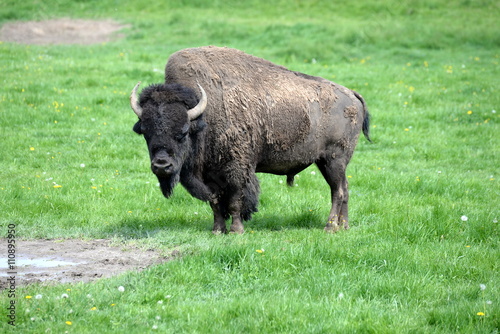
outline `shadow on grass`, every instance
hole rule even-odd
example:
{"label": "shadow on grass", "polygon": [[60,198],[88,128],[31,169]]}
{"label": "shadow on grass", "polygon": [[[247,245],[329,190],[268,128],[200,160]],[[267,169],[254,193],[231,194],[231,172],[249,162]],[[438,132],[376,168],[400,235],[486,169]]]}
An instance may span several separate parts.
{"label": "shadow on grass", "polygon": [[[138,217],[127,217],[120,221],[110,226],[103,228],[103,232],[110,236],[117,236],[125,238],[144,238],[151,237],[161,232],[174,231],[186,231],[191,230],[194,232],[211,232],[213,225],[213,221],[211,217],[201,216],[197,219],[193,219],[192,216],[184,216],[173,217],[163,216],[152,219],[148,218],[142,219]],[[318,214],[314,212],[309,212],[298,215],[291,213],[289,215],[265,214],[258,214],[251,220],[244,223],[246,232],[253,231],[278,231],[288,229],[323,229],[324,225],[322,217]],[[230,219],[226,222],[228,230],[230,226]]]}
{"label": "shadow on grass", "polygon": [[260,214],[250,221],[246,222],[245,226],[246,230],[264,230],[277,231],[285,229],[322,229],[324,226],[323,218],[317,212],[305,212],[298,214],[291,212],[287,215],[269,214]]}
{"label": "shadow on grass", "polygon": [[210,221],[207,219],[206,223],[201,221],[197,222],[187,218],[171,218],[162,216],[155,218],[146,218],[142,219],[139,217],[127,217],[120,221],[103,229],[103,233],[104,233],[110,236],[116,236],[129,239],[136,239],[152,237],[161,232],[172,231],[203,230],[210,231],[209,227]]}

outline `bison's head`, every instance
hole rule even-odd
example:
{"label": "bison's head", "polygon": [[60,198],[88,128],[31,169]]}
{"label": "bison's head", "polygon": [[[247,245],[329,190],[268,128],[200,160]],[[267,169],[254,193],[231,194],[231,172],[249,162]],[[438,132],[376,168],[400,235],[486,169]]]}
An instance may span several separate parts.
{"label": "bison's head", "polygon": [[157,84],[149,86],[143,90],[138,101],[137,92],[140,82],[134,88],[130,97],[131,106],[139,119],[132,129],[137,133],[143,135],[147,143],[151,161],[151,169],[158,178],[164,196],[169,197],[180,178],[181,171],[192,150],[193,137],[205,126],[201,116],[207,104],[207,97],[203,89],[200,85],[201,97],[199,101],[195,93],[192,89],[176,84]]}

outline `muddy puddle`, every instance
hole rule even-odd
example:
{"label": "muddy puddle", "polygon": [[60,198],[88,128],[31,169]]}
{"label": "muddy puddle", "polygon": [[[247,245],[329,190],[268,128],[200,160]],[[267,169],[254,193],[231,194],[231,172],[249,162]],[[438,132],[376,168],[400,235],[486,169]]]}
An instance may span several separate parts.
{"label": "muddy puddle", "polygon": [[[11,276],[16,276],[16,286],[34,283],[63,283],[86,282],[101,278],[110,277],[129,270],[141,270],[152,265],[168,261],[169,257],[162,257],[156,250],[142,250],[132,247],[119,247],[111,246],[108,239],[86,241],[80,240],[40,240],[16,241],[15,263],[11,258],[10,264],[14,267],[9,267],[8,259],[4,256],[0,265],[0,289],[8,287],[7,279]],[[0,244],[7,245],[4,238]]]}

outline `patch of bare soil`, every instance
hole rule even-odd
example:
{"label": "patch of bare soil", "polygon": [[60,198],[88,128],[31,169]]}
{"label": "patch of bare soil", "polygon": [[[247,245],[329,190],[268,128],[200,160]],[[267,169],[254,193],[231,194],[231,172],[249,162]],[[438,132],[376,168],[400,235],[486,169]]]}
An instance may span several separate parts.
{"label": "patch of bare soil", "polygon": [[[86,241],[71,239],[63,240],[42,240],[16,241],[15,267],[9,267],[7,259],[3,260],[0,266],[0,289],[8,288],[8,278],[15,275],[15,282],[16,286],[34,283],[66,283],[87,282],[116,275],[129,270],[142,270],[149,266],[167,261],[171,258],[161,256],[157,251],[151,250],[144,251],[137,248],[127,246],[126,248],[110,246],[110,241],[106,239]],[[0,244],[7,245],[4,238]]]}
{"label": "patch of bare soil", "polygon": [[124,25],[111,20],[94,20],[72,19],[65,18],[43,21],[17,22],[7,23],[0,28],[0,41],[27,44],[49,45],[54,44],[78,44],[87,45],[108,42],[124,36],[120,34],[116,34],[117,31],[130,26]]}

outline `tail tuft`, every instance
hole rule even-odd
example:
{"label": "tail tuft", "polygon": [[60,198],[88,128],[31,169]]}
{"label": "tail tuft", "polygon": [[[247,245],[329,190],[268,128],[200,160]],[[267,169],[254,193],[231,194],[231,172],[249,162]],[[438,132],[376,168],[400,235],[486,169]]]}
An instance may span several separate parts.
{"label": "tail tuft", "polygon": [[372,142],[369,135],[370,116],[369,112],[365,108],[365,117],[363,121],[362,128],[363,133],[365,137],[370,143]]}
{"label": "tail tuft", "polygon": [[359,99],[363,106],[364,112],[364,117],[362,126],[362,130],[365,137],[369,142],[372,142],[369,135],[370,115],[365,102],[362,96],[358,93],[354,91],[353,91],[355,96]]}

